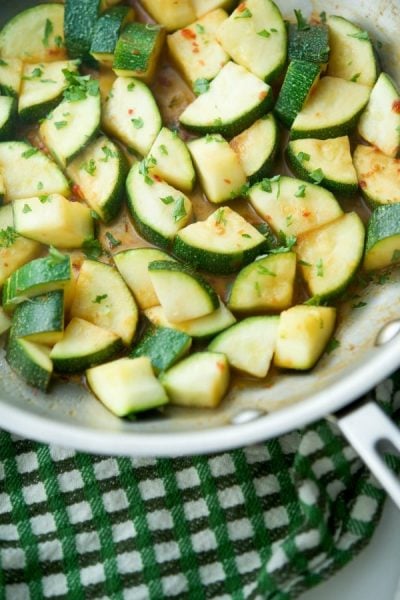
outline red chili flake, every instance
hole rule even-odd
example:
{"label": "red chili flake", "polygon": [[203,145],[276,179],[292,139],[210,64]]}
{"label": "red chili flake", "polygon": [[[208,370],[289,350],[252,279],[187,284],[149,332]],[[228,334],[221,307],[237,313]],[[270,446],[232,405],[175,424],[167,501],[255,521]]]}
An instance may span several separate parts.
{"label": "red chili flake", "polygon": [[305,217],[309,217],[312,213],[309,211],[306,210],[302,212],[302,216]]}
{"label": "red chili flake", "polygon": [[130,108],[129,110],[128,108],[128,114],[130,115],[134,114],[135,110],[134,108]]}
{"label": "red chili flake", "polygon": [[366,181],[362,180],[359,183],[360,187],[363,189],[367,188],[367,184]]}
{"label": "red chili flake", "polygon": [[201,66],[205,66],[205,64],[204,60],[200,59],[202,60],[199,60],[198,62]]}
{"label": "red chili flake", "polygon": [[267,97],[268,93],[267,91],[263,91],[261,92],[260,92],[258,97],[259,97],[260,100],[262,100]]}
{"label": "red chili flake", "polygon": [[199,53],[200,52],[199,48],[193,48],[192,53]]}
{"label": "red chili flake", "polygon": [[79,185],[75,184],[73,184],[72,189],[73,194],[74,194],[82,198],[84,197],[81,189]]}
{"label": "red chili flake", "polygon": [[197,37],[195,31],[194,33],[191,29],[185,28],[181,30],[181,34],[184,38],[189,40],[194,39]]}
{"label": "red chili flake", "polygon": [[246,8],[246,4],[247,3],[243,2],[242,3],[238,5],[237,10],[239,12],[243,12]]}
{"label": "red chili flake", "polygon": [[230,184],[232,183],[230,179],[225,178],[224,181],[225,183]]}
{"label": "red chili flake", "polygon": [[161,177],[157,175],[153,175],[153,177],[156,181],[160,182],[162,181]]}
{"label": "red chili flake", "polygon": [[396,113],[396,114],[400,114],[400,100],[395,100],[392,105],[392,111]]}

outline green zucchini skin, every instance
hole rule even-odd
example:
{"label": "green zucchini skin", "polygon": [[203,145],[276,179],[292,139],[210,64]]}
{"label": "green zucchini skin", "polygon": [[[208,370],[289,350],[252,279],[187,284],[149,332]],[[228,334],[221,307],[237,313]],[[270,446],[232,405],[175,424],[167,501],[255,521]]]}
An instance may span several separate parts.
{"label": "green zucchini skin", "polygon": [[64,30],[66,47],[70,58],[80,58],[89,65],[96,66],[97,63],[90,53],[91,43],[100,11],[100,0],[65,0]]}
{"label": "green zucchini skin", "polygon": [[320,73],[320,69],[319,65],[309,62],[296,60],[290,63],[279,95],[275,107],[274,112],[285,126],[289,128],[291,127],[297,115],[301,110],[305,103],[311,91],[314,84],[318,81]]}
{"label": "green zucchini skin", "polygon": [[36,361],[29,350],[35,347],[35,345],[22,339],[17,338],[11,333],[6,350],[6,359],[11,368],[28,384],[44,392],[48,390],[52,375],[52,370],[46,369]]}
{"label": "green zucchini skin", "polygon": [[159,26],[151,26],[135,22],[126,26],[126,27],[120,36],[116,45],[113,66],[113,70],[120,76],[132,76],[142,79],[148,83],[152,80],[156,69],[159,56],[162,49],[165,38],[165,30]]}
{"label": "green zucchini skin", "polygon": [[400,262],[400,204],[391,204],[377,207],[372,213],[368,223],[364,262],[365,269],[369,271],[384,268]]}
{"label": "green zucchini skin", "polygon": [[97,21],[94,29],[91,44],[90,52],[94,59],[107,66],[112,66],[116,46],[120,35],[125,23],[131,19],[132,11],[126,6],[116,6],[104,12]]}
{"label": "green zucchini skin", "polygon": [[190,336],[183,332],[165,327],[149,327],[145,332],[140,340],[130,353],[130,358],[135,358],[145,356],[150,358],[155,373],[159,373],[169,368],[184,356],[190,349],[192,340]]}
{"label": "green zucchini skin", "polygon": [[289,31],[288,56],[289,61],[297,60],[302,61],[306,61],[320,65],[327,65],[329,58],[329,31],[326,24],[311,25],[303,29],[299,29],[297,25],[289,24]]}
{"label": "green zucchini skin", "polygon": [[23,338],[28,337],[34,341],[41,343],[46,343],[32,337],[34,336],[40,338],[40,336],[53,335],[55,339],[62,336],[64,328],[64,292],[60,290],[52,292],[32,298],[28,301],[18,305],[15,310],[12,323],[13,333],[16,337]]}
{"label": "green zucchini skin", "polygon": [[9,96],[0,96],[0,141],[4,141],[12,139],[16,127],[17,121],[17,103],[15,99]]}

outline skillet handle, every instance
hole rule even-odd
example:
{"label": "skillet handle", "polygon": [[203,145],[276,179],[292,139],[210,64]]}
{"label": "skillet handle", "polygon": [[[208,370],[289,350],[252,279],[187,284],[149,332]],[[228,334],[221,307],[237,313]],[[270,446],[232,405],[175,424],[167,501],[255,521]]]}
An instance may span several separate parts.
{"label": "skillet handle", "polygon": [[383,457],[383,452],[388,451],[400,455],[400,431],[397,427],[376,403],[372,401],[368,401],[353,408],[335,414],[337,425],[397,506],[400,510],[400,480],[397,476],[387,465]]}

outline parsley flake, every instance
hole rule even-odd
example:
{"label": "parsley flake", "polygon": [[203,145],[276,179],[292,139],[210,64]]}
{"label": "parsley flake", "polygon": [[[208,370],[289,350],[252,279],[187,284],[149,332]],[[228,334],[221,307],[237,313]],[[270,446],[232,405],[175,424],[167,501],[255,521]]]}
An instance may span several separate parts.
{"label": "parsley flake", "polygon": [[59,250],[52,246],[50,246],[49,251],[49,255],[46,261],[52,265],[60,264],[66,260],[69,260],[69,257],[60,252]]}
{"label": "parsley flake", "polygon": [[198,22],[195,26],[197,32],[201,34],[206,32],[205,31],[205,30],[204,26],[199,23]]}
{"label": "parsley flake", "polygon": [[13,227],[9,226],[7,228],[3,229],[0,230],[0,247],[7,248],[11,246],[16,240],[19,236],[19,235],[15,230]]}
{"label": "parsley flake", "polygon": [[110,232],[108,230],[105,234],[105,236],[111,249],[115,248],[121,245],[121,240],[115,238],[113,234]]}
{"label": "parsley flake", "polygon": [[306,194],[306,186],[305,184],[301,184],[298,189],[296,193],[295,192],[295,197],[300,198],[304,198]]}
{"label": "parsley flake", "polygon": [[340,341],[335,338],[331,338],[328,343],[325,350],[326,353],[329,354],[333,352],[335,350],[341,345]]}
{"label": "parsley flake", "polygon": [[144,124],[143,118],[139,117],[135,118],[132,118],[131,121],[133,125],[136,129],[140,129],[143,128]]}
{"label": "parsley flake", "polygon": [[55,126],[57,130],[61,129],[67,126],[68,124],[69,123],[65,120],[62,121],[54,122],[54,126]]}
{"label": "parsley flake", "polygon": [[102,162],[109,162],[107,161],[111,158],[117,158],[118,156],[118,152],[114,151],[110,148],[107,146],[102,146],[102,148],[101,149],[104,155],[105,156],[99,160]]}
{"label": "parsley flake", "polygon": [[32,212],[32,208],[27,204],[24,204],[24,206],[22,211],[25,215],[26,214],[30,212]]}
{"label": "parsley flake", "polygon": [[309,161],[311,158],[311,156],[307,153],[303,152],[299,152],[297,155],[297,159],[301,162],[305,161]]}
{"label": "parsley flake", "polygon": [[103,249],[98,239],[93,239],[91,240],[86,240],[82,246],[82,249],[86,257],[90,259],[96,259],[103,255]]}
{"label": "parsley flake", "polygon": [[86,171],[90,176],[94,176],[96,172],[97,167],[94,159],[91,159],[81,164],[80,169]]}
{"label": "parsley flake", "polygon": [[364,30],[353,34],[347,34],[348,37],[350,37],[364,41],[369,41],[369,36],[368,32]]}
{"label": "parsley flake", "polygon": [[44,186],[43,182],[39,181],[37,184],[37,190],[40,191],[44,188]]}
{"label": "parsley flake", "polygon": [[175,200],[173,196],[169,195],[170,196],[162,197],[159,199],[166,205],[172,204]]}
{"label": "parsley flake", "polygon": [[198,96],[208,91],[210,86],[210,81],[205,78],[199,78],[194,81],[193,86],[193,92]]}
{"label": "parsley flake", "polygon": [[323,180],[325,177],[324,173],[323,173],[322,169],[319,168],[311,172],[309,176],[315,183],[316,184],[320,184]]}
{"label": "parsley flake", "polygon": [[298,30],[306,30],[310,29],[310,26],[304,17],[301,10],[294,10],[297,22],[297,26]]}
{"label": "parsley flake", "polygon": [[161,144],[159,147],[160,153],[163,155],[168,155],[168,150],[166,146],[167,145]]}
{"label": "parsley flake", "polygon": [[184,197],[182,196],[175,201],[175,204],[174,209],[172,215],[174,219],[175,223],[183,219],[187,214],[185,207],[184,201]]}
{"label": "parsley flake", "polygon": [[271,34],[268,30],[264,29],[258,32],[257,31],[257,36],[258,35],[265,38],[269,38],[271,35]]}
{"label": "parsley flake", "polygon": [[48,203],[46,202],[51,202],[49,195],[40,195],[39,198],[40,202],[43,204]]}
{"label": "parsley flake", "polygon": [[226,225],[227,221],[225,217],[225,212],[224,208],[219,208],[221,209],[218,209],[215,215],[215,220],[216,224],[221,225]]}
{"label": "parsley flake", "polygon": [[135,84],[132,80],[127,86],[127,90],[129,91],[133,91],[135,87]]}
{"label": "parsley flake", "polygon": [[361,75],[361,73],[358,73],[354,75],[350,80],[352,82],[357,82],[359,78]]}
{"label": "parsley flake", "polygon": [[49,45],[50,37],[54,30],[54,26],[52,22],[48,19],[46,19],[45,26],[44,34],[44,38],[42,40],[43,45],[47,48]]}
{"label": "parsley flake", "polygon": [[237,12],[239,13],[233,18],[235,19],[248,18],[252,17],[252,12],[247,8],[242,9],[244,10],[239,10],[239,8]]}
{"label": "parsley flake", "polygon": [[99,304],[108,297],[108,294],[105,294],[101,295],[97,295],[95,299],[91,302],[98,304]]}
{"label": "parsley flake", "polygon": [[55,36],[54,40],[56,47],[60,48],[64,47],[64,41],[62,37],[63,36],[58,35],[56,36]]}
{"label": "parsley flake", "polygon": [[258,265],[257,268],[257,272],[261,274],[270,276],[275,277],[276,277],[276,273],[272,271],[266,267],[262,265]]}
{"label": "parsley flake", "polygon": [[324,267],[323,260],[320,258],[315,265],[317,270],[317,277],[324,277]]}

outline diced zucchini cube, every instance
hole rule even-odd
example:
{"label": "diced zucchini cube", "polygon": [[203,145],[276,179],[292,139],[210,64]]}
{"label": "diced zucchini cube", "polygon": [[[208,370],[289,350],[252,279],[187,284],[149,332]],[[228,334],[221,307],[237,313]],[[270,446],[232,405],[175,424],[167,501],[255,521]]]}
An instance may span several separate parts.
{"label": "diced zucchini cube", "polygon": [[191,23],[197,18],[192,4],[192,0],[163,0],[161,3],[160,0],[142,0],[142,4],[146,10],[153,18],[157,22],[165,26],[168,31],[173,31]]}
{"label": "diced zucchini cube", "polygon": [[157,25],[153,25],[134,22],[128,25],[124,30],[120,36],[116,46],[113,65],[113,69],[118,76],[128,77],[131,76],[142,80],[148,83],[152,81],[158,64],[158,60],[165,40],[165,29]]}

